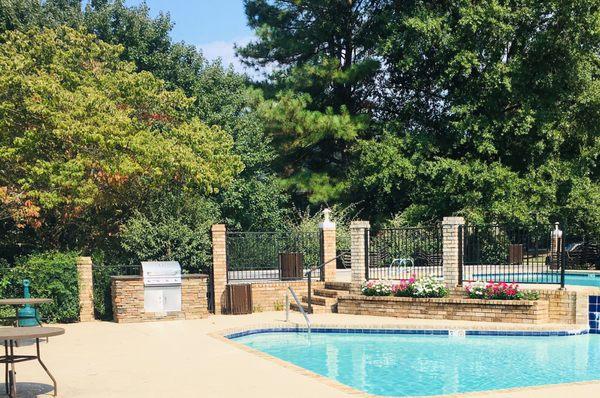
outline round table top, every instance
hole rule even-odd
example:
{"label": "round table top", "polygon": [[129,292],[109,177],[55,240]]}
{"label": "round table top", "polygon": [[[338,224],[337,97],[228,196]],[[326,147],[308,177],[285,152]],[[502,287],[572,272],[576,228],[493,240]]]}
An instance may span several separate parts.
{"label": "round table top", "polygon": [[10,340],[14,341],[27,339],[42,338],[50,337],[64,334],[65,332],[64,328],[52,327],[7,327],[5,328],[0,328],[0,341],[5,340]]}
{"label": "round table top", "polygon": [[21,306],[19,305],[34,304],[41,304],[50,303],[54,300],[47,298],[9,298],[7,299],[0,299],[0,305],[12,305],[12,306],[16,305]]}

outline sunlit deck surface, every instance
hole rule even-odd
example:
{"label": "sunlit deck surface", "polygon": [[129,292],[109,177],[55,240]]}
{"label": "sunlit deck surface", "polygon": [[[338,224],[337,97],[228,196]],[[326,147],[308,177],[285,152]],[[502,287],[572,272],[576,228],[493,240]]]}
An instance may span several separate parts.
{"label": "sunlit deck surface", "polygon": [[[96,322],[65,325],[66,334],[52,339],[42,346],[42,356],[59,381],[59,396],[64,397],[238,397],[242,395],[250,397],[347,397],[366,396],[345,390],[321,377],[311,376],[271,359],[259,356],[217,336],[225,331],[277,325],[302,326],[304,321],[299,313],[291,313],[291,323],[284,324],[285,312],[265,312],[238,316],[213,316],[202,320],[123,324]],[[524,325],[405,319],[334,314],[316,314],[311,316],[313,325],[379,327],[466,329],[476,328],[505,329],[573,329],[574,325]],[[506,392],[474,394],[468,396],[541,398],[558,397],[591,397],[600,395],[600,382],[532,388]],[[49,381],[36,363],[22,363],[17,366],[18,389],[21,397],[51,396]],[[33,350],[31,346],[18,349],[23,352]]]}

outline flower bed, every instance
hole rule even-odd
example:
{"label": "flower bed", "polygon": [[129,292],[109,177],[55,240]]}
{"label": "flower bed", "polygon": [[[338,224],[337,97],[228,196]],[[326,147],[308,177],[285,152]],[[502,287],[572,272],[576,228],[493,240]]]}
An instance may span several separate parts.
{"label": "flower bed", "polygon": [[476,281],[470,283],[465,286],[465,289],[469,298],[476,299],[508,300],[539,300],[539,293],[531,291],[522,291],[517,283],[498,282],[488,281],[490,282]]}
{"label": "flower bed", "polygon": [[430,277],[425,277],[418,279],[413,278],[396,281],[380,280],[372,280],[365,282],[362,286],[362,293],[366,296],[390,296],[403,297],[426,298],[441,298],[448,295],[448,290],[442,282]]}

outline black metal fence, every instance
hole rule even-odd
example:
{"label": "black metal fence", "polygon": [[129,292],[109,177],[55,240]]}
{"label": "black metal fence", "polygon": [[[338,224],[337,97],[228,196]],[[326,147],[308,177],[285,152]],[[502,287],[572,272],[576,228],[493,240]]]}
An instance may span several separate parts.
{"label": "black metal fence", "polygon": [[463,244],[458,253],[462,253],[463,264],[460,277],[461,281],[497,281],[523,283],[548,284],[559,284],[564,285],[564,265],[566,258],[564,251],[564,241],[565,231],[559,236],[554,225],[542,224],[523,226],[515,226],[495,224],[481,225],[467,225],[459,227],[459,241]]}
{"label": "black metal fence", "polygon": [[431,276],[439,278],[443,278],[442,243],[442,232],[441,225],[432,225],[434,226],[385,229],[374,232],[366,230],[367,255],[366,279],[406,279],[413,277]]}
{"label": "black metal fence", "polygon": [[[305,278],[306,270],[319,264],[322,257],[322,235],[320,231],[310,232],[228,232],[226,241],[227,261],[227,271],[228,281],[277,280],[292,280]],[[322,272],[318,270],[313,273],[313,278],[322,279]]]}

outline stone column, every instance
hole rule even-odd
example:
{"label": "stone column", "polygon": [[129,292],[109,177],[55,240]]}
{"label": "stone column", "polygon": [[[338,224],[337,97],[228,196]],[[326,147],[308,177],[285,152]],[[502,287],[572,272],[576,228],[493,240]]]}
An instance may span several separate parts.
{"label": "stone column", "polygon": [[223,314],[225,309],[226,299],[227,273],[226,244],[226,226],[223,224],[216,224],[211,227],[212,239],[213,283],[213,289],[215,309],[215,314]]}
{"label": "stone column", "polygon": [[463,217],[444,217],[442,224],[443,246],[443,266],[444,280],[448,288],[456,287],[461,282],[459,278],[460,272],[460,267],[462,267],[463,257],[462,253],[458,252],[462,249],[459,244],[459,226],[464,226],[465,221]]}
{"label": "stone column", "polygon": [[356,294],[360,293],[360,286],[365,280],[365,260],[368,253],[365,253],[365,231],[370,228],[370,223],[367,221],[354,221],[350,223],[351,243],[351,293]]}
{"label": "stone column", "polygon": [[[336,224],[330,220],[330,216],[331,210],[326,209],[323,210],[324,220],[320,225],[322,235],[323,255],[323,261],[326,262],[336,258]],[[336,273],[336,265],[337,261],[333,260],[324,266],[324,280],[327,282],[335,281]]]}
{"label": "stone column", "polygon": [[94,312],[93,289],[93,284],[92,261],[91,257],[77,257],[76,268],[77,266],[79,298],[79,320],[82,322],[87,322],[95,320]]}

